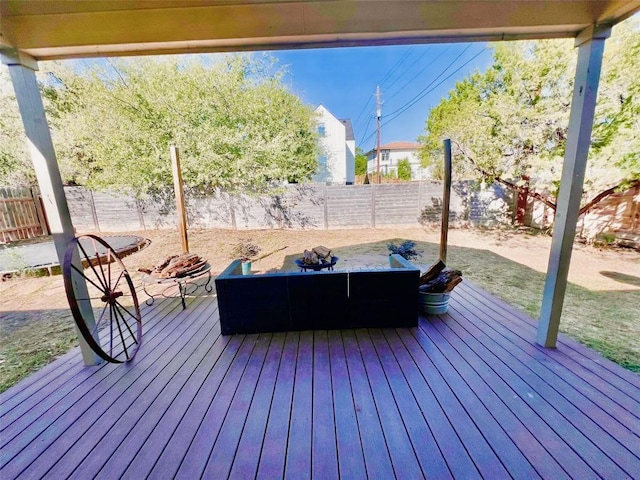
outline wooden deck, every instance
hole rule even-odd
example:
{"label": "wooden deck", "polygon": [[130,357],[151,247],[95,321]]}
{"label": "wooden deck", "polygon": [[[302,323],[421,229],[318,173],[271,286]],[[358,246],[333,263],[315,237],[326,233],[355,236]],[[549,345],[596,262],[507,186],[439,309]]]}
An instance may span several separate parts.
{"label": "wooden deck", "polygon": [[453,293],[449,315],[426,318],[416,329],[319,331],[221,337],[214,295],[189,298],[187,310],[181,310],[179,300],[162,300],[144,311],[144,344],[133,363],[85,368],[76,349],[0,396],[0,478],[132,478],[294,478],[464,478],[612,478],[640,478],[640,378],[573,341],[562,337],[558,350],[545,350],[534,344],[534,321],[466,281]]}

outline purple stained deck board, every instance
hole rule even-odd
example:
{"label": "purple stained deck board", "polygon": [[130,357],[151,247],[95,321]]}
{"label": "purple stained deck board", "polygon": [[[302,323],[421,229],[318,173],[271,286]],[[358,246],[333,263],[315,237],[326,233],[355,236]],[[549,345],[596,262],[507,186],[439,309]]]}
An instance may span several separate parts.
{"label": "purple stained deck board", "polygon": [[447,417],[436,397],[424,378],[419,366],[407,350],[400,338],[396,330],[383,330],[384,335],[397,362],[403,375],[406,379],[418,407],[422,412],[430,428],[454,478],[479,478],[480,475],[471,458]]}
{"label": "purple stained deck board", "polygon": [[177,360],[172,363],[175,373],[171,376],[171,370],[167,370],[163,375],[156,377],[146,390],[142,393],[117,417],[112,415],[105,420],[101,419],[91,427],[102,432],[102,438],[84,458],[80,458],[78,450],[86,450],[93,443],[89,440],[80,440],[81,448],[73,448],[76,459],[72,456],[64,462],[65,469],[55,468],[48,473],[58,477],[65,477],[71,472],[81,478],[95,478],[106,462],[114,455],[123,455],[118,460],[125,465],[125,458],[132,458],[155,426],[164,420],[164,414],[175,397],[197,367],[199,360],[216,342],[221,341],[219,325],[212,322],[205,322],[209,315],[202,315],[203,327],[194,338],[184,345]]}
{"label": "purple stained deck board", "polygon": [[203,478],[228,478],[232,464],[236,455],[240,439],[247,420],[249,408],[252,403],[259,379],[264,366],[267,353],[271,342],[272,334],[261,334],[252,353],[241,379],[214,445],[203,474]]}
{"label": "purple stained deck board", "polygon": [[341,478],[366,478],[366,471],[360,434],[357,421],[354,402],[341,333],[337,330],[328,331],[328,340],[332,386],[335,421],[336,449],[338,460],[339,473]]}
{"label": "purple stained deck board", "polygon": [[305,331],[300,334],[298,349],[291,411],[284,477],[288,479],[300,479],[311,478],[311,457],[312,423],[313,345],[313,331]]}
{"label": "purple stained deck board", "polygon": [[377,329],[370,329],[369,334],[383,369],[406,428],[422,471],[427,478],[436,478],[440,479],[453,478],[445,459],[412,392],[388,343],[381,330]]}
{"label": "purple stained deck board", "polygon": [[[489,335],[511,351],[517,353],[541,378],[545,378],[549,384],[591,418],[599,423],[606,424],[607,428],[614,437],[623,440],[629,433],[633,433],[635,440],[629,443],[635,448],[634,453],[640,456],[640,417],[640,406],[628,396],[618,391],[611,392],[608,383],[601,381],[598,376],[592,379],[594,385],[599,385],[601,390],[594,389],[592,385],[583,383],[563,364],[548,356],[537,347],[530,344],[516,335],[504,324],[491,320],[487,324],[487,316],[463,300],[456,307],[462,315],[467,317],[467,321],[484,329],[491,329],[495,334]],[[603,395],[600,390],[610,391],[610,397]]]}
{"label": "purple stained deck board", "polygon": [[176,465],[167,466],[155,475],[168,475],[188,479],[200,477],[206,467],[210,454],[227,414],[246,367],[251,359],[251,355],[258,342],[258,335],[249,335],[228,371],[220,387],[210,401],[209,407],[195,434],[189,443],[186,453],[175,473],[171,473],[170,467],[176,469]]}
{"label": "purple stained deck board", "polygon": [[248,478],[255,478],[257,472],[270,409],[272,402],[280,361],[283,355],[283,349],[286,333],[275,333],[272,338],[256,388],[248,413],[244,428],[238,442],[238,446],[228,478],[236,478],[240,480]]}
{"label": "purple stained deck board", "polygon": [[405,425],[396,404],[378,357],[372,344],[367,330],[359,329],[356,333],[356,338],[362,357],[366,373],[375,401],[379,419],[385,434],[385,439],[395,473],[397,477],[418,478],[423,476],[416,454],[415,448],[411,442]]}
{"label": "purple stained deck board", "polygon": [[[582,458],[596,473],[606,476],[610,475],[617,476],[624,475],[620,468],[612,461],[595,445],[569,420],[565,416],[573,417],[577,414],[568,404],[562,401],[561,397],[550,389],[543,380],[538,377],[517,360],[512,354],[502,348],[486,334],[478,331],[478,342],[485,342],[484,347],[483,358],[489,360],[495,357],[498,361],[495,367],[500,369],[502,375],[508,376],[510,384],[516,386],[516,391],[524,401],[531,405],[541,416]],[[608,443],[608,434],[602,436],[602,442]],[[473,328],[472,324],[467,326],[469,330]]]}
{"label": "purple stained deck board", "polygon": [[424,318],[416,328],[292,332],[262,335],[220,336],[216,296],[203,295],[188,299],[188,310],[181,310],[179,300],[164,300],[148,308],[143,347],[132,364],[82,368],[78,351],[75,367],[70,353],[0,396],[0,458],[10,463],[0,471],[0,478],[175,478],[211,477],[222,478],[391,478],[395,477],[458,478],[534,478],[590,478],[600,476],[640,478],[638,446],[640,390],[630,373],[564,337],[558,351],[535,346],[535,321],[466,282],[453,292],[448,314]]}
{"label": "purple stained deck board", "polygon": [[395,474],[382,427],[376,407],[374,397],[368,382],[367,376],[360,350],[354,332],[350,330],[342,331],[343,342],[355,407],[367,472],[369,478],[393,478]]}
{"label": "purple stained deck board", "polygon": [[416,338],[425,334],[418,328],[414,333],[399,330],[399,335],[411,355],[419,366],[427,382],[434,393],[453,427],[472,457],[476,466],[482,475],[487,478],[505,478],[509,476],[504,466],[456,396],[456,391],[447,383],[447,379],[432,362],[430,356],[435,350],[419,343]]}
{"label": "purple stained deck board", "polygon": [[287,332],[281,358],[278,365],[278,369],[273,398],[269,408],[265,437],[261,445],[262,449],[260,453],[257,476],[258,479],[267,479],[280,478],[284,476],[285,461],[289,431],[289,423],[291,412],[297,355],[300,332]]}
{"label": "purple stained deck board", "polygon": [[[636,418],[640,418],[640,400],[632,396],[636,389],[624,382],[619,382],[624,388],[623,390],[596,374],[590,369],[584,367],[583,363],[568,355],[573,351],[569,349],[546,349],[532,342],[535,334],[529,337],[522,332],[522,322],[516,322],[501,314],[496,314],[495,310],[477,302],[477,297],[468,295],[464,292],[459,298],[462,306],[466,306],[472,316],[480,319],[488,318],[490,327],[495,330],[503,326],[514,334],[510,337],[515,346],[523,346],[549,368],[553,367],[555,372],[569,382],[579,376],[582,380],[571,383],[581,389],[588,396],[605,394],[610,399],[624,407],[626,411],[633,414]],[[611,402],[605,400],[605,404],[609,406]],[[582,355],[577,358],[582,361]],[[623,368],[616,365],[619,370]],[[610,377],[609,370],[606,375]],[[598,390],[591,387],[597,386]]]}
{"label": "purple stained deck board", "polygon": [[[78,460],[83,454],[83,448],[75,448],[77,443],[91,428],[94,433],[89,436],[94,441],[101,438],[103,431],[95,426],[100,419],[106,419],[107,423],[121,417],[123,410],[130,406],[130,401],[136,398],[145,391],[155,378],[162,374],[168,364],[174,367],[180,360],[182,343],[166,344],[161,356],[148,356],[133,360],[142,367],[149,363],[149,369],[143,370],[129,369],[129,375],[124,375],[116,382],[100,397],[87,399],[79,410],[70,410],[66,414],[76,417],[66,429],[59,422],[43,432],[43,438],[55,438],[55,442],[48,446],[44,441],[37,444],[41,452],[35,461],[20,473],[28,478],[39,478],[45,475],[68,454],[74,458],[67,460],[71,466],[77,465]],[[178,358],[176,364],[158,361],[166,357],[170,359],[174,357]],[[187,339],[193,339],[199,330],[193,329],[186,335]],[[183,329],[193,325],[188,323]]]}
{"label": "purple stained deck board", "polygon": [[312,478],[339,478],[335,430],[335,421],[330,360],[327,331],[322,330],[313,332],[313,395],[312,438]]}
{"label": "purple stained deck board", "polygon": [[[4,472],[15,472],[16,475],[35,461],[40,460],[40,454],[48,450],[49,446],[54,446],[58,451],[51,450],[47,455],[53,454],[48,461],[56,461],[61,454],[60,449],[64,452],[65,444],[57,439],[69,429],[75,426],[78,418],[83,418],[87,411],[90,416],[97,412],[92,408],[116,383],[132,385],[138,377],[142,375],[146,368],[154,368],[153,363],[158,358],[153,356],[153,352],[160,347],[167,348],[168,344],[172,343],[171,334],[176,331],[180,332],[187,331],[192,324],[186,317],[183,322],[175,321],[168,327],[162,330],[155,340],[148,343],[145,353],[138,356],[133,361],[139,368],[133,369],[124,364],[124,369],[114,364],[106,364],[99,368],[98,372],[91,377],[92,383],[87,385],[82,389],[75,389],[64,401],[57,404],[34,422],[20,435],[0,452],[1,464]],[[37,438],[41,439],[27,450],[26,447]],[[47,462],[46,457],[41,460]],[[9,461],[14,464],[8,466]]]}

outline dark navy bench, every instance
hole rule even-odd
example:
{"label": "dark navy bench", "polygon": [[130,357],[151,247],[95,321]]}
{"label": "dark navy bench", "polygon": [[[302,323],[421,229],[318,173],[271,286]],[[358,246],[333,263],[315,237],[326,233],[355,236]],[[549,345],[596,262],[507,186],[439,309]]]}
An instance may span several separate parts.
{"label": "dark navy bench", "polygon": [[222,333],[226,335],[238,333],[253,333],[319,329],[409,327],[415,327],[418,323],[418,293],[419,269],[398,255],[392,255],[392,267],[381,269],[365,269],[350,271],[298,272],[279,272],[242,276],[240,260],[232,262],[215,280]]}

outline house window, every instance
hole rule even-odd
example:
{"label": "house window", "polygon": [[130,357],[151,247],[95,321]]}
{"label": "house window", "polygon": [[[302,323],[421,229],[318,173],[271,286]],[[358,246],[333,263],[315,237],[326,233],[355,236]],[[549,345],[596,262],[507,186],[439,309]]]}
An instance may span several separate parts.
{"label": "house window", "polygon": [[381,153],[381,161],[385,162],[389,161],[390,151],[391,150],[382,150]]}
{"label": "house window", "polygon": [[324,123],[320,123],[318,126],[318,133],[320,137],[325,137],[326,135],[326,128]]}

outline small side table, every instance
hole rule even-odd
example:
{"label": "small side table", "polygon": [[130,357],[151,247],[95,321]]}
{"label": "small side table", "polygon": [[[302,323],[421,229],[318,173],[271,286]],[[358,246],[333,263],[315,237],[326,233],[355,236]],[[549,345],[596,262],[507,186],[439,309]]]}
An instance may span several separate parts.
{"label": "small side table", "polygon": [[333,271],[333,268],[338,261],[338,257],[333,256],[330,262],[326,263],[314,264],[306,264],[300,259],[295,259],[295,264],[299,267],[301,272],[305,272],[308,270],[319,271],[326,268],[330,271]]}
{"label": "small side table", "polygon": [[[213,290],[213,285],[211,285],[211,267],[208,262],[199,269],[180,277],[160,278],[154,277],[148,274],[143,274],[141,278],[143,289],[149,298],[144,302],[149,306],[153,304],[156,296],[162,295],[165,298],[171,298],[172,296],[166,293],[177,285],[178,287],[183,309],[186,309],[185,296],[194,293],[198,288],[203,287],[208,294]],[[165,287],[160,293],[152,294],[147,290],[147,285],[165,285]],[[207,275],[207,282],[203,285],[198,284],[195,280],[205,275]]]}

